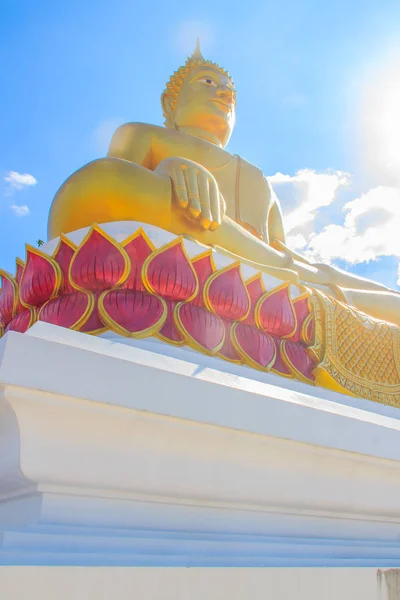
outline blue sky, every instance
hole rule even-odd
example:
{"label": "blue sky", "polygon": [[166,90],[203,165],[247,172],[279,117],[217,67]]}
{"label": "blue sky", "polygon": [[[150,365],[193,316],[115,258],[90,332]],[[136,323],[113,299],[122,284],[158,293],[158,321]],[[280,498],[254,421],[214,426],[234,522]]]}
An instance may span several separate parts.
{"label": "blue sky", "polygon": [[351,0],[328,3],[315,0],[269,2],[256,0],[244,2],[207,0],[196,4],[175,1],[144,3],[131,0],[54,2],[37,0],[0,0],[0,59],[2,83],[0,101],[0,266],[13,272],[15,256],[24,256],[24,243],[46,238],[47,213],[56,190],[75,169],[106,153],[112,130],[125,121],[143,121],[162,125],[159,97],[169,76],[194,48],[196,35],[201,35],[203,54],[227,68],[233,76],[238,94],[237,125],[228,149],[259,165],[272,180],[290,226],[288,237],[294,248],[315,260],[327,260],[395,288],[398,277],[400,235],[396,235],[400,219],[398,205],[400,201],[400,118],[393,104],[400,89],[396,35],[400,27],[400,1]]}

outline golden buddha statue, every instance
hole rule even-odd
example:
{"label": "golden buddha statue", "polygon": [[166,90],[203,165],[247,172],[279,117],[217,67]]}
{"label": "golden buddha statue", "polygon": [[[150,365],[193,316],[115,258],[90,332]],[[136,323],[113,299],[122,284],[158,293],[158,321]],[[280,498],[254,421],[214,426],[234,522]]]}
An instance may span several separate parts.
{"label": "golden buddha statue", "polygon": [[193,238],[201,243],[222,249],[256,265],[258,269],[273,273],[282,279],[322,288],[330,296],[355,307],[373,317],[400,325],[400,294],[378,284],[326,265],[313,265],[286,247],[283,222],[279,202],[264,175],[257,167],[225,149],[231,136],[235,122],[236,93],[230,75],[218,65],[204,59],[197,44],[195,52],[171,77],[161,98],[165,127],[136,123],[126,123],[115,132],[106,158],[93,161],[77,171],[61,186],[52,203],[48,226],[48,239],[97,223],[131,220],[153,224],[176,234]]}

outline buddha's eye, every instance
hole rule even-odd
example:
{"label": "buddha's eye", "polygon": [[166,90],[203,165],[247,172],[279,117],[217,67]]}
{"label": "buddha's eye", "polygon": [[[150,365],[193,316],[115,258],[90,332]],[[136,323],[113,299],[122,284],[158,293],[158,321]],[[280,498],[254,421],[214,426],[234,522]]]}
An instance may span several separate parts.
{"label": "buddha's eye", "polygon": [[199,81],[207,84],[208,85],[215,87],[217,87],[217,85],[215,81],[210,78],[204,77],[199,80]]}

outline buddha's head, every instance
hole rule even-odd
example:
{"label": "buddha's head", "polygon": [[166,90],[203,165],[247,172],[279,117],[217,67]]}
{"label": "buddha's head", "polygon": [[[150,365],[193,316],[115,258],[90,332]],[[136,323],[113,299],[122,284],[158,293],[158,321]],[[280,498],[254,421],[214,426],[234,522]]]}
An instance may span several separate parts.
{"label": "buddha's head", "polygon": [[235,108],[236,96],[232,79],[226,71],[214,63],[204,60],[198,45],[192,56],[187,59],[186,63],[173,74],[167,84],[161,100],[166,126],[189,131],[196,131],[201,138],[201,131],[206,139],[218,141],[224,147],[228,142],[232,133],[235,122]]}

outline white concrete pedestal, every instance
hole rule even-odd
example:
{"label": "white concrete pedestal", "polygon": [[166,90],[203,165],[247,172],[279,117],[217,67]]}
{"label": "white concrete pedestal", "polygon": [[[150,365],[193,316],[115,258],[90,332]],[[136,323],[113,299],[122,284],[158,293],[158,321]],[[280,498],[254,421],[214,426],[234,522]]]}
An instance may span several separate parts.
{"label": "white concrete pedestal", "polygon": [[27,597],[32,586],[42,586],[41,598],[128,598],[143,599],[251,598],[364,599],[396,598],[397,572],[384,569],[400,567],[400,410],[336,394],[189,352],[144,342],[131,346],[39,323],[26,334],[8,333],[0,342],[0,582],[0,597],[5,600]]}

